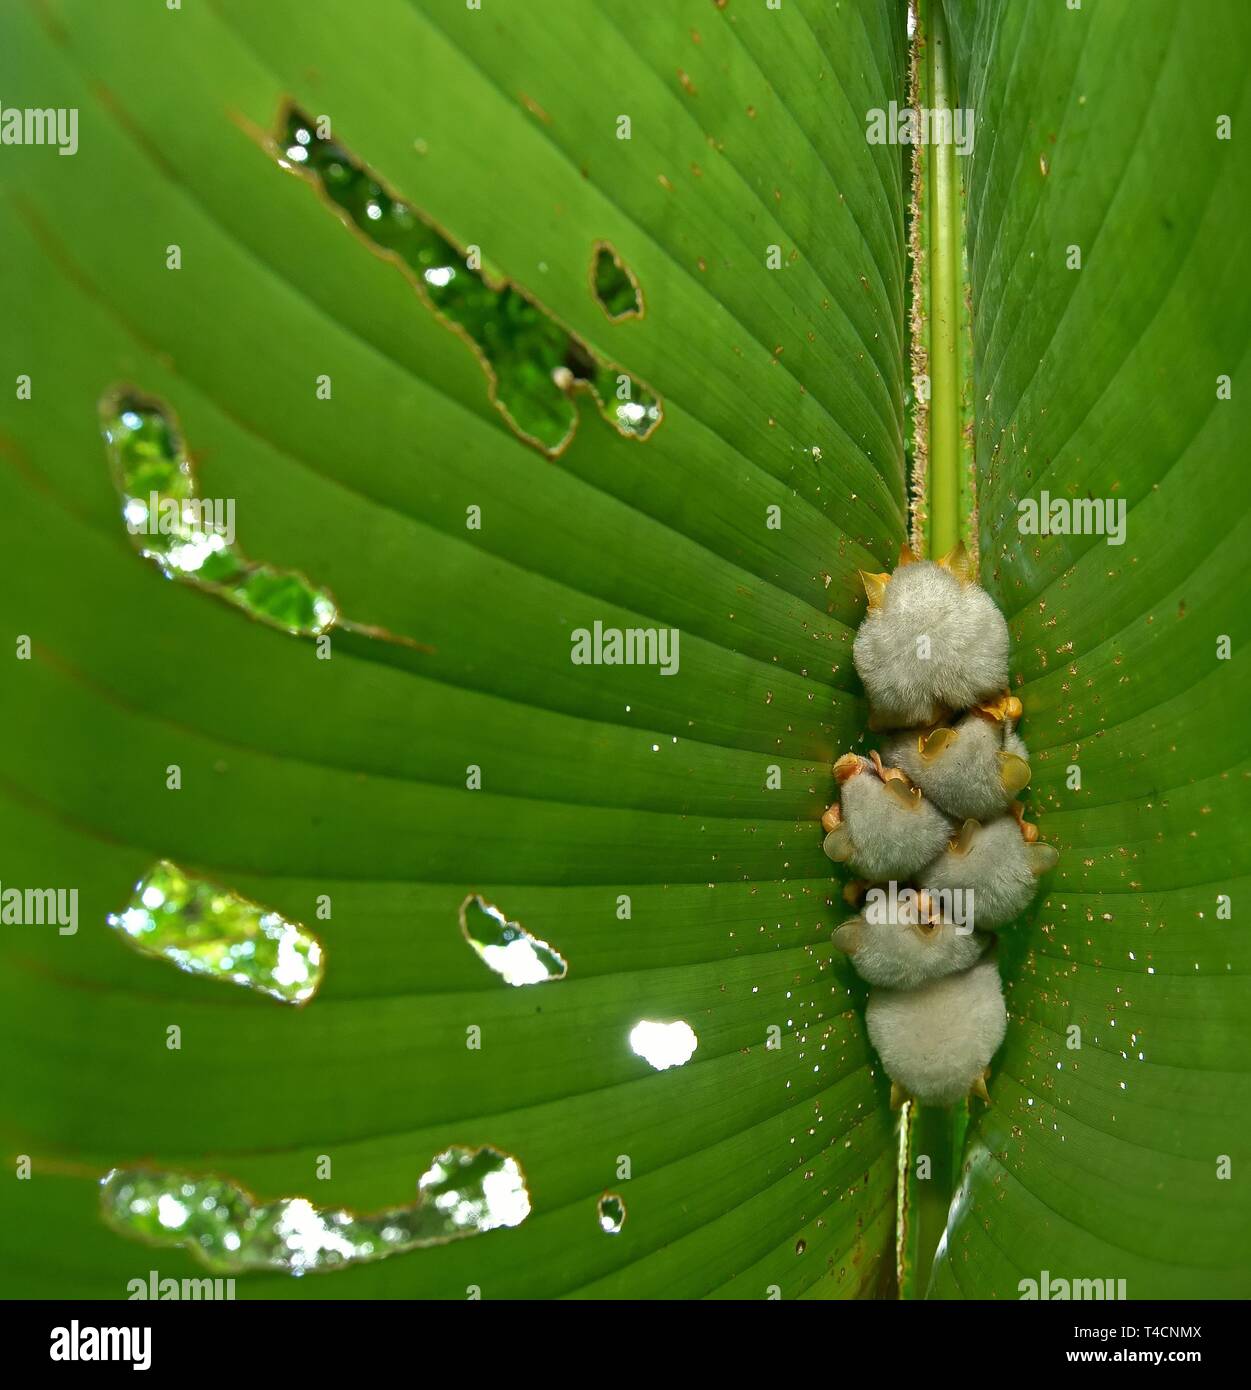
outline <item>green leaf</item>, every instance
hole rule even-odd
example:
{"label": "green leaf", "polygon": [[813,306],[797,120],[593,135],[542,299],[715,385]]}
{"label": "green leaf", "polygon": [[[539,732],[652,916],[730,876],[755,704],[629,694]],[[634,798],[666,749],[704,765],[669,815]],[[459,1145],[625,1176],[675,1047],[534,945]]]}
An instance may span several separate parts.
{"label": "green leaf", "polygon": [[[1247,936],[1239,924],[1248,878],[1248,626],[1244,579],[1251,492],[1244,464],[1248,396],[1247,143],[1238,134],[1247,109],[1248,7],[1237,3],[983,4],[948,4],[963,103],[977,111],[976,142],[967,176],[982,576],[1010,617],[1015,684],[1033,757],[1031,817],[1062,855],[1028,921],[1005,936],[1010,1029],[990,1086],[994,1106],[975,1117],[932,1293],[944,1296],[1019,1298],[1023,1278],[1124,1278],[1128,1297],[1247,1297],[1251,1284],[1245,1257],[1248,1082]],[[1123,545],[1096,535],[1022,536],[1019,502],[1051,498],[1114,498],[1127,508]],[[1221,114],[1233,117],[1233,140],[1216,138]],[[1220,376],[1232,377],[1232,400],[1218,394]],[[1070,247],[1080,247],[1081,270],[1067,268]],[[1231,639],[1232,660],[1219,659],[1221,636]]]}
{"label": "green leaf", "polygon": [[[646,19],[625,3],[467,7],[380,0],[362,25],[357,5],[225,2],[211,6],[7,6],[4,105],[78,108],[79,152],[6,147],[0,205],[8,375],[30,374],[31,399],[5,398],[0,442],[7,640],[32,643],[0,686],[9,752],[0,782],[4,885],[77,888],[79,931],[6,924],[0,1007],[7,1151],[31,1156],[31,1180],[0,1184],[9,1293],[122,1297],[130,1277],[197,1275],[189,1252],[140,1246],[101,1218],[99,1179],[115,1168],[177,1174],[229,1199],[374,1213],[408,1207],[434,1154],[488,1147],[522,1168],[534,1208],[521,1225],[300,1280],[269,1271],[239,1277],[239,1297],[628,1295],[847,1296],[877,1292],[893,1269],[896,1143],[883,1077],[863,1036],[862,990],[828,940],[842,909],[819,844],[831,759],[865,727],[849,646],[862,606],[856,568],[883,569],[903,537],[904,192],[898,148],[866,144],[863,113],[904,95],[904,18],[896,5],[679,6]],[[425,304],[408,275],[275,159],[281,118],[329,114],[335,141],[453,248],[480,247],[490,278],[664,399],[663,419],[645,440],[623,436],[579,393],[574,437],[555,460],[519,437],[470,345]],[[141,560],[126,533],[97,419],[100,399],[123,382],[176,413],[202,498],[235,498],[239,551],[277,575],[302,575],[359,626],[293,636]],[[316,997],[297,1009],[139,956],[105,924],[161,859],[317,933],[326,969]],[[487,969],[461,930],[461,906],[475,894],[568,964],[567,978],[515,989]],[[594,627],[679,629],[680,667],[573,665],[572,633]],[[605,242],[639,284],[646,313],[613,322],[595,295],[589,267]],[[628,1043],[641,1021],[688,1024],[698,1039],[690,1061],[657,1072]]]}
{"label": "green leaf", "polygon": [[[239,1297],[834,1296],[893,1290],[898,1136],[861,1017],[864,991],[828,938],[844,911],[819,843],[833,757],[861,740],[866,713],[849,655],[863,605],[855,570],[889,567],[905,531],[905,165],[898,147],[866,143],[865,113],[907,99],[903,8],[893,3],[673,4],[646,16],[620,0],[484,6],[377,0],[367,27],[349,2],[114,7],[53,0],[2,17],[5,108],[76,108],[79,150],[6,145],[0,165],[7,373],[32,385],[1,397],[0,504],[9,574],[0,602],[17,659],[0,687],[2,887],[77,889],[77,928],[3,922],[1,1129],[20,1180],[0,1184],[8,1294],[122,1297],[132,1277],[194,1277],[204,1269],[184,1248],[153,1250],[107,1224],[99,1180],[111,1171],[174,1175],[223,1201],[209,1229],[241,1212],[422,1213],[417,1182],[447,1153],[515,1161],[533,1206],[522,1223],[300,1279],[268,1270],[239,1276]],[[1011,1023],[983,1106],[975,1106],[931,1294],[1015,1298],[1025,1278],[1125,1278],[1129,1297],[1246,1296],[1248,950],[1238,925],[1247,883],[1246,470],[1247,324],[1246,6],[947,1],[957,99],[977,112],[975,154],[961,160],[972,309],[976,509],[982,576],[1008,614],[1034,769],[1030,814],[1062,856],[1030,917],[1001,936]],[[275,625],[140,558],[126,529],[99,424],[100,402],[124,384],[174,412],[201,497],[236,500],[239,553],[276,587],[302,575],[337,621]],[[107,923],[160,860],[308,929],[326,949],[321,986],[300,1008],[186,973],[132,950]],[[324,116],[361,173],[483,272],[470,327],[423,293],[406,261],[276,159],[291,110]],[[1019,502],[1050,497],[1126,501],[1124,545],[1093,534],[1023,536]],[[576,632],[677,628],[680,666],[574,664]],[[620,433],[587,389],[599,363],[653,391],[664,414],[645,439]],[[605,245],[634,278],[646,312],[613,321],[591,271]],[[513,988],[484,954],[525,942],[553,979]],[[693,1030],[690,1059],[659,1070],[650,1042]]]}

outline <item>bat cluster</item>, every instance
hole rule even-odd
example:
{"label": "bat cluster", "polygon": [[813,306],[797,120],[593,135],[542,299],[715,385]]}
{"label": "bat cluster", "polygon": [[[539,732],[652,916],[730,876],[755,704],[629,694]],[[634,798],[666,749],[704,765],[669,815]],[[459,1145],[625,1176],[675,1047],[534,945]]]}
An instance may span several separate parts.
{"label": "bat cluster", "polygon": [[971,1092],[989,1100],[984,1078],[1007,1029],[998,965],[984,953],[991,933],[1018,917],[1035,895],[1037,878],[1057,862],[1054,847],[1040,844],[1016,797],[1030,781],[1029,753],[1016,730],[1022,702],[1007,692],[1009,638],[1005,620],[989,595],[973,582],[962,546],[938,562],[921,561],[905,546],[894,574],[863,574],[869,609],[854,642],[854,661],[871,703],[870,729],[882,735],[880,753],[843,755],[834,765],[840,800],[823,815],[825,853],[857,874],[844,894],[861,912],[834,932],[834,942],[871,987],[866,1016],[869,1037],[892,1081],[892,1101],[948,1106]]}

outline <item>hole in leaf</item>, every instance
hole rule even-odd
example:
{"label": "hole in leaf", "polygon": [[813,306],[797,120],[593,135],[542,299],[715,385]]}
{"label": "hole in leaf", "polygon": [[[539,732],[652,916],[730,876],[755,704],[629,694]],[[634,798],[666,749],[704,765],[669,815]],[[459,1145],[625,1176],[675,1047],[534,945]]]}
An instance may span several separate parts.
{"label": "hole in leaf", "polygon": [[308,179],[343,212],[371,248],[399,263],[427,303],[471,342],[489,378],[493,402],[517,434],[553,457],[563,451],[577,427],[577,411],[568,393],[577,387],[591,390],[603,417],[624,436],[645,439],[662,419],[662,403],[643,384],[597,354],[527,294],[505,280],[494,281],[481,269],[480,256],[459,248],[422,213],[390,194],[372,172],[339,144],[318,134],[316,123],[290,105],[280,114],[277,144],[279,165]]}
{"label": "hole in leaf", "polygon": [[311,585],[303,576],[248,561],[234,542],[234,499],[199,499],[194,470],[175,420],[166,405],[126,387],[106,394],[100,405],[101,423],[115,483],[123,501],[123,515],[133,541],[143,555],[154,560],[166,577],[204,588],[247,611],[252,617],[295,635],[319,635],[334,626],[339,616],[332,595]]}
{"label": "hole in leaf", "polygon": [[346,1209],[318,1207],[304,1197],[292,1197],[261,1203],[237,1183],[216,1177],[115,1168],[101,1180],[101,1213],[106,1224],[120,1234],[159,1246],[186,1249],[213,1272],[234,1274],[268,1270],[300,1275],[381,1259],[387,1256],[520,1224],[530,1213],[530,1198],[518,1160],[489,1147],[474,1149],[455,1147],[437,1155],[420,1179],[415,1203],[363,1216]]}
{"label": "hole in leaf", "polygon": [[168,860],[159,861],[136,885],[128,907],[107,917],[107,922],[141,953],[165,960],[181,970],[251,988],[287,1003],[300,1004],[314,996],[323,977],[323,952],[319,941],[302,927],[218,885],[187,873]]}
{"label": "hole in leaf", "polygon": [[610,244],[606,242],[598,242],[595,247],[592,271],[592,286],[598,302],[612,321],[619,322],[632,317],[641,317],[643,310],[642,294],[636,279]]}
{"label": "hole in leaf", "polygon": [[510,985],[518,986],[541,983],[565,978],[568,968],[566,960],[547,943],[536,938],[517,922],[510,921],[501,910],[478,895],[469,895],[459,908],[460,927],[466,939],[483,961]]}
{"label": "hole in leaf", "polygon": [[625,1204],[618,1194],[606,1193],[600,1199],[598,1205],[599,1221],[602,1231],[613,1236],[621,1231],[626,1215]]}
{"label": "hole in leaf", "polygon": [[644,1020],[636,1024],[628,1036],[631,1049],[658,1071],[685,1064],[698,1047],[698,1039],[693,1029],[684,1020],[667,1023]]}

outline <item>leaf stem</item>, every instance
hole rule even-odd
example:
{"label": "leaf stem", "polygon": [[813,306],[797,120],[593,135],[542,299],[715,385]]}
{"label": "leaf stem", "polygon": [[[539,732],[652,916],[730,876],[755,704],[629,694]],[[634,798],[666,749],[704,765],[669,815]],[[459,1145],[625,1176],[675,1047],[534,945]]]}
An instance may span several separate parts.
{"label": "leaf stem", "polygon": [[[941,0],[917,0],[909,98],[917,112],[949,111],[949,138],[914,144],[910,241],[912,260],[911,360],[914,377],[914,546],[931,559],[943,555],[962,541],[976,560],[976,517],[972,447],[971,318],[964,246],[965,209],[956,147],[956,89],[951,64],[952,53]],[[900,1118],[898,1230],[896,1251],[899,1295],[903,1298],[925,1297],[957,1179],[968,1116],[964,1105],[947,1109],[923,1108],[909,1103]]]}
{"label": "leaf stem", "polygon": [[[957,122],[959,115],[950,41],[939,0],[916,0],[916,21],[910,70],[909,105],[915,112],[909,239],[911,259],[910,353],[913,376],[913,508],[912,543],[918,554],[938,558],[961,540],[976,560],[977,552],[975,485],[973,462],[971,309],[964,241],[965,203],[956,135],[967,139],[967,132]],[[949,125],[936,136],[934,112],[946,112]]]}
{"label": "leaf stem", "polygon": [[[931,399],[929,417],[930,556],[943,555],[960,541],[959,481],[962,429],[959,335],[961,286],[961,202],[954,140],[927,147],[928,183],[926,206],[929,236],[929,346]],[[940,2],[924,6],[929,32],[924,34],[926,75],[930,109],[955,112],[949,68],[949,41]]]}

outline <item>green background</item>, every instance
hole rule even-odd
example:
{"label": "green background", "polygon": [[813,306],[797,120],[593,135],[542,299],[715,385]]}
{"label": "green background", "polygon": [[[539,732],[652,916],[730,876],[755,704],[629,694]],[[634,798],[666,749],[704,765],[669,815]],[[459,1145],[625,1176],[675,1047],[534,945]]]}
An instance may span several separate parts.
{"label": "green background", "polygon": [[[855,570],[886,568],[904,535],[905,176],[899,148],[865,143],[866,111],[905,98],[905,16],[894,3],[672,3],[644,19],[637,5],[384,0],[370,5],[186,0],[181,7],[49,3],[5,7],[4,105],[78,107],[80,151],[0,147],[2,382],[29,372],[33,399],[0,405],[4,642],[29,634],[35,653],[0,678],[0,882],[79,887],[80,932],[5,926],[0,1008],[6,1152],[32,1156],[34,1178],[0,1180],[5,1294],[122,1297],[129,1278],[197,1273],[189,1255],[129,1243],[99,1222],[95,1180],[111,1166],[140,1162],[224,1173],[259,1193],[376,1209],[407,1201],[433,1154],[452,1144],[495,1144],[523,1163],[535,1208],[522,1227],[327,1275],[240,1279],[239,1297],[481,1296],[855,1297],[890,1291],[895,1256],[895,1120],[863,1030],[863,989],[828,939],[844,910],[819,844],[833,756],[860,741],[866,713],[849,654],[862,603]],[[1035,772],[1030,812],[1063,857],[1032,914],[1003,941],[1010,1027],[969,1145],[933,1292],[1012,1298],[1025,1276],[1125,1277],[1130,1296],[1246,1296],[1248,955],[1239,915],[1247,876],[1247,501],[1247,9],[1235,1],[1030,3],[951,8],[958,83],[979,124],[967,178],[982,578],[1008,613]],[[286,98],[333,119],[335,136],[403,197],[664,399],[664,422],[645,443],[619,437],[582,396],[576,437],[554,462],[511,433],[470,350],[264,146]],[[240,547],[330,589],[347,617],[427,643],[430,654],[337,635],[332,660],[142,562],[124,532],[98,432],[96,402],[120,381],[164,398],[180,415],[204,496],[237,498]],[[153,859],[168,856],[318,929],[329,954],[322,993],[300,1010],[178,973],[129,951],[103,924]],[[570,961],[566,981],[517,991],[491,975],[459,936],[457,905],[479,891]],[[1041,491],[1126,499],[1129,539],[1019,537],[1015,503]],[[679,627],[682,670],[570,665],[570,631],[593,623]],[[645,316],[612,325],[590,292],[589,261],[598,239],[614,245],[643,288]],[[638,1018],[686,1018],[700,1038],[687,1066],[656,1074],[625,1043]],[[622,1234],[601,1232],[595,1204],[606,1189],[626,1201]]]}

